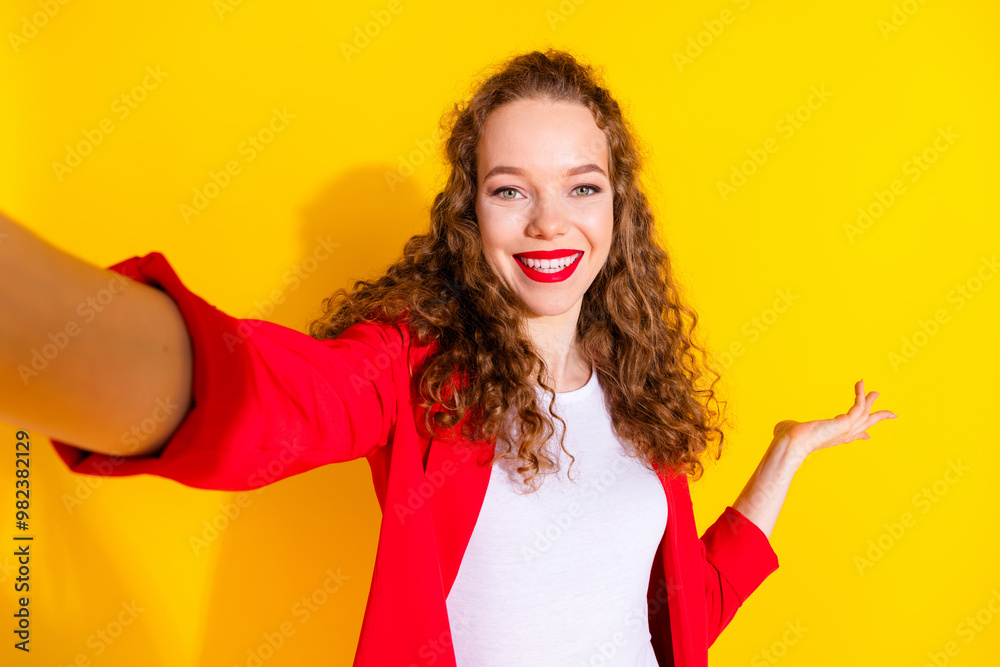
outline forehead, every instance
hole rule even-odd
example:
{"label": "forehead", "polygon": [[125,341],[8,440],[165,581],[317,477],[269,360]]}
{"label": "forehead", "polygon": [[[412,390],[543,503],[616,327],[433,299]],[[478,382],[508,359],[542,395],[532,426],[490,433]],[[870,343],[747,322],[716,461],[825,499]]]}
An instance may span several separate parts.
{"label": "forehead", "polygon": [[485,123],[478,147],[478,170],[480,178],[492,167],[498,165],[516,166],[531,171],[555,171],[561,173],[571,167],[591,161],[608,169],[607,140],[603,131],[598,127],[590,110],[581,104],[561,101],[533,100],[518,100],[500,106],[492,112]]}

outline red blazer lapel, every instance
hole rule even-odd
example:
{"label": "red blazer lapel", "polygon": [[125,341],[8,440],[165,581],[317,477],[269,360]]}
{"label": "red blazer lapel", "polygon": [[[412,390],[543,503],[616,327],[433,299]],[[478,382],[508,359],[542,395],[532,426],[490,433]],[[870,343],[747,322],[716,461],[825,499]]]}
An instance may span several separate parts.
{"label": "red blazer lapel", "polygon": [[456,578],[462,558],[467,547],[484,501],[492,468],[476,462],[487,462],[494,455],[494,447],[483,442],[472,443],[462,436],[458,442],[431,441],[425,476],[427,484],[423,487],[428,492],[442,578],[446,598]]}
{"label": "red blazer lapel", "polygon": [[656,464],[655,468],[666,493],[668,504],[668,519],[665,534],[655,557],[648,594],[650,629],[654,649],[661,666],[692,667],[707,667],[707,615],[701,558],[688,481],[686,475],[675,475]]}
{"label": "red blazer lapel", "polygon": [[[485,465],[494,455],[495,447],[484,441],[473,442],[461,434],[461,423],[450,430],[455,436],[455,440],[446,440],[432,437],[424,425],[427,408],[417,407],[413,411],[422,449],[421,453],[424,464],[423,479],[417,490],[418,500],[425,499],[430,509],[445,599],[456,578],[461,561],[470,539],[485,497],[492,468]],[[411,361],[411,376],[424,360],[436,352],[438,345],[436,341],[418,351]],[[462,383],[464,378],[457,371],[451,378],[456,385]],[[415,400],[416,387],[412,386],[412,400]],[[429,408],[433,411],[440,406],[435,405]]]}

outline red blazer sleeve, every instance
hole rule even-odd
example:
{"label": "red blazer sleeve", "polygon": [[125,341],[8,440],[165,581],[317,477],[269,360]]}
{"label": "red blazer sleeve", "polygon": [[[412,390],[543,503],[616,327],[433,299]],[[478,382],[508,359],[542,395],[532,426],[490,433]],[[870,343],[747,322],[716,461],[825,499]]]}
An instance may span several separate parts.
{"label": "red blazer sleeve", "polygon": [[745,600],[778,566],[778,559],[765,534],[752,522],[731,506],[727,506],[717,521],[705,531],[701,538],[708,620],[708,639],[711,646]]}
{"label": "red blazer sleeve", "polygon": [[[402,330],[392,325],[364,322],[351,326],[335,340],[317,340],[302,332],[267,321],[233,318],[186,289],[162,253],[156,252],[122,261],[108,269],[166,292],[178,305],[193,344],[193,394],[190,406],[173,405],[168,397],[150,410],[150,419],[162,418],[166,409],[185,409],[186,416],[157,456],[110,456],[84,450],[70,443],[52,440],[55,450],[71,471],[90,475],[117,476],[148,474],[169,478],[189,487],[216,490],[249,490],[330,463],[346,461],[367,456],[391,439],[396,409],[396,390],[400,365],[406,347]],[[127,445],[144,441],[143,423],[122,434],[121,441]]]}

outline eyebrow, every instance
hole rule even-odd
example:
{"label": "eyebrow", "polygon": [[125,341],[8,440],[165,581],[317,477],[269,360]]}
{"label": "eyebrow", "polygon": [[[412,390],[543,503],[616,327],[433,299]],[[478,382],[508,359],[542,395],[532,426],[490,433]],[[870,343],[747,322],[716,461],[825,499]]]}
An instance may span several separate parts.
{"label": "eyebrow", "polygon": [[[605,171],[599,166],[593,163],[589,163],[568,169],[565,173],[565,176],[573,176],[590,172],[597,172],[603,175],[607,178]],[[503,174],[515,175],[525,177],[525,172],[521,168],[500,165],[495,167],[488,172],[483,180],[485,181],[494,175]]]}

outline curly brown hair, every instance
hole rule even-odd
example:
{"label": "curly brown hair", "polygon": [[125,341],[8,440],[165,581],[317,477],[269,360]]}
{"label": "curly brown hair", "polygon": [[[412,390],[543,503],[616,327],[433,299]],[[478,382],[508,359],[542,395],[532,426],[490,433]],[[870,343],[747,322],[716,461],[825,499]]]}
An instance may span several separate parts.
{"label": "curly brown hair", "polygon": [[[632,445],[628,455],[641,459],[650,470],[655,460],[672,472],[700,479],[704,469],[699,457],[718,436],[717,460],[721,455],[724,433],[715,422],[722,414],[710,408],[720,374],[709,367],[706,350],[692,342],[698,315],[681,300],[667,253],[658,241],[652,212],[640,180],[640,167],[644,159],[634,131],[594,68],[565,51],[550,49],[515,55],[494,66],[465,103],[455,105],[440,119],[447,138],[443,149],[451,169],[445,188],[433,198],[429,233],[411,236],[398,259],[375,281],[355,281],[350,292],[341,287],[323,302],[323,314],[309,325],[309,334],[316,339],[334,338],[359,321],[406,321],[416,345],[437,342],[439,351],[415,371],[421,406],[426,409],[425,428],[436,437],[458,426],[471,441],[508,441],[508,449],[496,453],[489,466],[502,459],[515,459],[516,469],[535,490],[534,476],[560,469],[542,450],[555,431],[552,420],[537,404],[536,385],[549,393],[549,411],[563,424],[560,446],[565,453],[565,422],[555,412],[555,391],[546,383],[546,364],[520,326],[528,307],[491,269],[485,258],[475,209],[478,143],[488,116],[501,105],[520,99],[569,101],[587,106],[608,141],[614,220],[609,257],[583,297],[577,328],[582,351],[597,374],[617,437]],[[697,385],[708,372],[716,377],[706,389]],[[452,378],[457,369],[464,369],[459,385]],[[700,365],[691,350],[701,351]]]}

